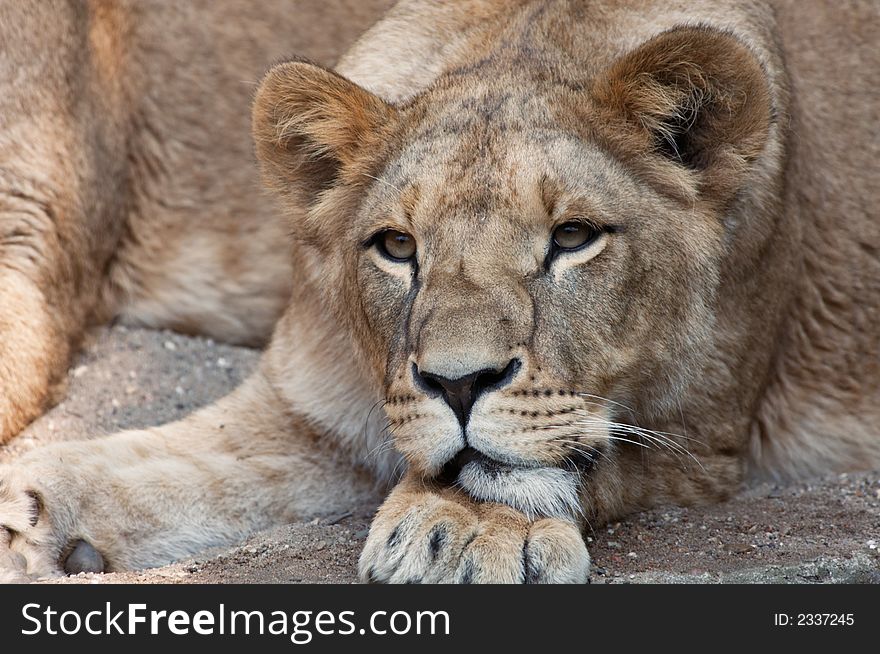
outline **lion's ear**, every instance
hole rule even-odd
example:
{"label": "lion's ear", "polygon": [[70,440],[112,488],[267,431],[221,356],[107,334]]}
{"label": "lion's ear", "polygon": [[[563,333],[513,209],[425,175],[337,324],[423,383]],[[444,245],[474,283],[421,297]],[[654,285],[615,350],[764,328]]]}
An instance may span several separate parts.
{"label": "lion's ear", "polygon": [[763,150],[767,141],[773,112],[768,80],[757,56],[734,36],[711,28],[681,27],[660,34],[621,58],[593,83],[591,96],[600,113],[599,122],[606,130],[610,140],[624,150],[642,156],[647,151],[699,174],[698,193],[724,203],[737,191],[749,166]]}
{"label": "lion's ear", "polygon": [[380,144],[382,128],[392,120],[396,110],[380,98],[333,72],[311,63],[296,61],[276,65],[264,77],[255,96],[252,118],[252,131],[265,182],[282,196],[289,196],[304,209],[311,205],[316,195],[346,175],[357,175],[357,163],[363,160],[363,154]]}

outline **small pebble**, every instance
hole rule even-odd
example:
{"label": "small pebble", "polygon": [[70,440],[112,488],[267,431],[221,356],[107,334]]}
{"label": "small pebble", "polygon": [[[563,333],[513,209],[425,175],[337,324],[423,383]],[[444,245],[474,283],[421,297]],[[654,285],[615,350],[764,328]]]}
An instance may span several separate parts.
{"label": "small pebble", "polygon": [[175,343],[171,341],[165,341],[163,345],[164,345],[165,349],[169,350],[170,351],[174,351],[178,348],[177,347]]}

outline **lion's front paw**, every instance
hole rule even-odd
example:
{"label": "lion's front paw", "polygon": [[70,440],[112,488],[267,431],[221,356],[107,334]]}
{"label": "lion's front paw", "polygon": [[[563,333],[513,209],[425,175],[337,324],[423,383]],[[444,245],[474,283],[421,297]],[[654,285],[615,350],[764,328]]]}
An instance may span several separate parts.
{"label": "lion's front paw", "polygon": [[46,510],[42,495],[34,484],[27,483],[27,476],[8,467],[0,467],[0,582],[20,582],[59,573],[58,560],[60,549]]}
{"label": "lion's front paw", "polygon": [[588,577],[590,561],[586,547],[577,527],[572,523],[557,519],[543,519],[531,522],[522,514],[506,506],[495,504],[477,504],[428,492],[393,493],[376,515],[359,563],[360,575],[364,581],[392,583],[585,583]]}

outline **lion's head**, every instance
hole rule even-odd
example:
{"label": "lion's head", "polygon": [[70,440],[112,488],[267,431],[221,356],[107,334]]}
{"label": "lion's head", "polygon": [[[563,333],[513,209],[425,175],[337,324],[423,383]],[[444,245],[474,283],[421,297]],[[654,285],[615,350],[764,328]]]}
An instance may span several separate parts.
{"label": "lion's head", "polygon": [[664,437],[632,427],[631,411],[644,418],[668,413],[701,368],[695,364],[712,347],[719,276],[728,247],[725,211],[741,194],[765,149],[773,121],[768,85],[757,56],[733,36],[707,28],[682,27],[661,34],[597,70],[576,62],[549,59],[541,66],[516,65],[498,53],[472,65],[451,68],[407,102],[393,105],[332,72],[299,60],[274,67],[262,83],[255,102],[254,135],[266,182],[287,202],[302,263],[326,290],[326,304],[350,333],[381,392],[395,446],[424,477],[446,478],[479,499],[507,503],[532,515],[569,515],[581,505],[579,481],[586,470],[614,457],[619,445]]}

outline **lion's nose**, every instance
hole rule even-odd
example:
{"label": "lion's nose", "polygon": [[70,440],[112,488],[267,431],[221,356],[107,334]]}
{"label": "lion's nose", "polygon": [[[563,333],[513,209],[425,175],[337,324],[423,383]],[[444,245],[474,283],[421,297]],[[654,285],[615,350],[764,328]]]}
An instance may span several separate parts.
{"label": "lion's nose", "polygon": [[462,427],[466,425],[473,405],[483,393],[499,389],[510,383],[521,365],[519,359],[513,359],[500,369],[483,369],[455,379],[450,379],[419,368],[413,363],[413,372],[416,383],[431,395],[441,395],[453,411]]}

